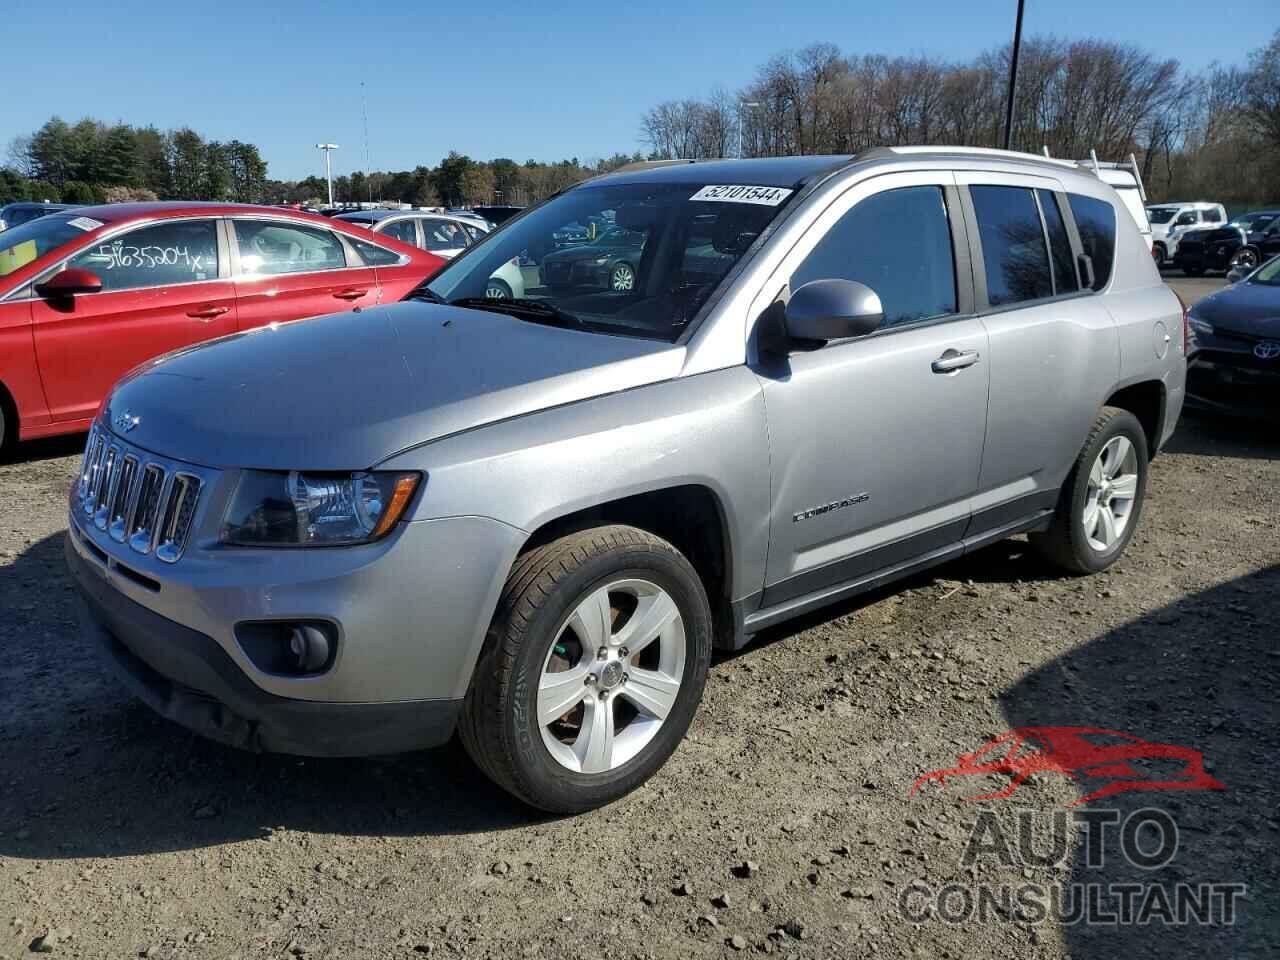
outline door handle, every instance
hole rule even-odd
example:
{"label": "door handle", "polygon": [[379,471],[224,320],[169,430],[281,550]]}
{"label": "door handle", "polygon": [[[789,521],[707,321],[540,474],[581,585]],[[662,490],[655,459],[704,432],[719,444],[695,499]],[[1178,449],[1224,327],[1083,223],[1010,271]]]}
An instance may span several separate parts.
{"label": "door handle", "polygon": [[963,352],[952,349],[948,349],[943,355],[934,361],[931,366],[932,372],[945,374],[955,372],[978,363],[980,358],[978,351],[972,350]]}
{"label": "door handle", "polygon": [[206,306],[188,312],[187,316],[196,319],[207,320],[215,318],[229,312],[230,308],[226,306]]}
{"label": "door handle", "polygon": [[366,296],[369,292],[367,288],[348,288],[332,294],[334,298],[349,301],[353,301]]}

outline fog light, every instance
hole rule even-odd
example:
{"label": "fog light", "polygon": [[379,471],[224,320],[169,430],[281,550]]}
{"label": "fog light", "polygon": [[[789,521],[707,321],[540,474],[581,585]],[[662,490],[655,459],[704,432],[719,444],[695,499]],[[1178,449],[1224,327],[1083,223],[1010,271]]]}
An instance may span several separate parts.
{"label": "fog light", "polygon": [[300,625],[293,629],[290,639],[290,649],[296,659],[296,667],[299,672],[310,673],[320,670],[328,663],[330,656],[330,645],[328,639],[320,629],[311,625]]}

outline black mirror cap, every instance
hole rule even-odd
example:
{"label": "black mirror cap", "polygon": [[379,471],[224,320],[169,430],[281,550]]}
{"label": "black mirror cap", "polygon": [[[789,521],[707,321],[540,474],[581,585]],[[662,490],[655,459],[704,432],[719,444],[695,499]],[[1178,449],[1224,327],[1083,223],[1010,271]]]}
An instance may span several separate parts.
{"label": "black mirror cap", "polygon": [[792,293],[786,305],[783,318],[787,335],[794,340],[823,342],[866,335],[878,329],[885,317],[879,296],[869,287],[859,282],[841,279],[822,279],[805,283]]}

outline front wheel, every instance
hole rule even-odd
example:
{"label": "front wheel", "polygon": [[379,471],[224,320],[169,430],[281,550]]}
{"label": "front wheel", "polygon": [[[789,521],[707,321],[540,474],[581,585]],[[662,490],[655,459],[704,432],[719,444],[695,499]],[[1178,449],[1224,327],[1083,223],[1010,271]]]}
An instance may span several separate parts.
{"label": "front wheel", "polygon": [[1251,271],[1257,267],[1260,261],[1260,255],[1254,248],[1246,247],[1237,252],[1232,258],[1229,265],[1229,269],[1238,269],[1246,271]]}
{"label": "front wheel", "polygon": [[1113,407],[1103,408],[1063,487],[1049,531],[1031,536],[1032,545],[1048,560],[1070,573],[1085,574],[1103,571],[1117,561],[1134,535],[1143,503],[1148,469],[1147,443],[1142,426],[1131,412]]}
{"label": "front wheel", "polygon": [[495,299],[499,300],[512,298],[512,291],[510,286],[502,279],[495,277],[490,277],[487,281],[484,296],[488,299]]}
{"label": "front wheel", "polygon": [[708,601],[695,569],[671,544],[635,527],[607,526],[569,535],[521,556],[509,575],[458,724],[463,744],[477,765],[495,782],[534,807],[557,813],[578,813],[614,801],[642,784],[664,764],[686,733],[699,702],[710,661],[712,628]]}
{"label": "front wheel", "polygon": [[633,268],[627,262],[619,262],[612,267],[609,274],[610,290],[617,292],[629,292],[635,287],[635,274]]}

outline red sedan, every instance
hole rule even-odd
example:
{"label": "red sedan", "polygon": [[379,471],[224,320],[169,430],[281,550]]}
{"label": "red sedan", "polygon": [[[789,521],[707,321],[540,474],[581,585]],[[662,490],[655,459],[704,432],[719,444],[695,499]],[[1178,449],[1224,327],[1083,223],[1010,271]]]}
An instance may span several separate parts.
{"label": "red sedan", "polygon": [[398,300],[445,261],[414,246],[324,217],[270,207],[172,202],[82,207],[43,217],[0,234],[0,447],[13,441],[85,430],[111,385],[130,368],[156,355],[249,328]]}

